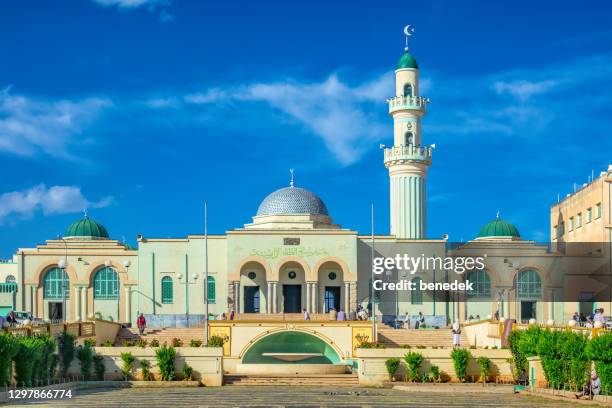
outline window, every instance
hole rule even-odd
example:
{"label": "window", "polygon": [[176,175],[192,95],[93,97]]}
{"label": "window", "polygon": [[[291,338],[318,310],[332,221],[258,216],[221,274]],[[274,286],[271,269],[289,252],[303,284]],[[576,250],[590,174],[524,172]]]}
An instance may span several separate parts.
{"label": "window", "polygon": [[406,83],[404,86],[403,95],[406,96],[413,96],[412,86],[410,83]]}
{"label": "window", "polygon": [[66,283],[64,289],[66,299],[69,299],[69,289],[70,285],[69,278],[66,272],[59,268],[55,267],[46,272],[43,281],[43,294],[44,298],[49,299],[61,300],[63,298],[62,293],[62,283]]}
{"label": "window", "polygon": [[517,283],[516,281],[517,291],[517,297],[521,299],[537,299],[541,298],[542,294],[542,288],[541,279],[537,271],[533,270],[520,271],[517,277]]}
{"label": "window", "polygon": [[588,208],[587,211],[587,221],[585,222],[590,223],[592,220],[592,208]]}
{"label": "window", "polygon": [[413,143],[413,133],[411,132],[406,132],[405,134],[405,138],[404,143],[405,145],[409,145]]}
{"label": "window", "polygon": [[559,236],[563,236],[565,232],[565,225],[563,221],[559,224]]}
{"label": "window", "polygon": [[595,212],[595,219],[597,219],[601,217],[601,203],[599,203],[596,205]]}
{"label": "window", "polygon": [[582,213],[578,213],[577,216],[577,223],[576,228],[580,228],[582,225]]}
{"label": "window", "polygon": [[570,217],[569,222],[569,230],[570,232],[573,231],[574,227],[574,217]]}
{"label": "window", "polygon": [[162,303],[165,304],[172,304],[173,302],[173,281],[171,277],[167,276],[166,276],[164,277],[163,277],[161,282],[162,292]]}
{"label": "window", "polygon": [[11,275],[8,275],[5,280],[6,283],[16,283],[16,280],[15,276]]}
{"label": "window", "polygon": [[555,238],[559,236],[558,233],[558,228],[556,224],[553,228],[553,237],[555,237]]}
{"label": "window", "polygon": [[207,287],[208,295],[208,304],[215,304],[216,302],[216,287],[215,278],[209,275],[208,280],[208,289]]}
{"label": "window", "polygon": [[489,298],[491,295],[491,283],[490,278],[487,272],[483,270],[473,270],[468,273],[467,279],[473,284],[474,290],[467,293],[468,296],[478,298]]}
{"label": "window", "polygon": [[422,291],[420,288],[420,284],[422,280],[420,277],[417,277],[412,280],[414,290],[411,291],[411,304],[416,305],[424,304],[423,303],[423,296]]}
{"label": "window", "polygon": [[119,282],[118,273],[111,267],[105,267],[98,270],[94,278],[94,299],[108,299],[110,300],[119,298]]}

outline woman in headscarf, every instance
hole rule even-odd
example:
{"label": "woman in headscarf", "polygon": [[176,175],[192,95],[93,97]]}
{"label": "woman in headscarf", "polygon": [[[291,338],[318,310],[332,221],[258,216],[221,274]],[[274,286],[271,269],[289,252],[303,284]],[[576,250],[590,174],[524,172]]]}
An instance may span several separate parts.
{"label": "woman in headscarf", "polygon": [[455,320],[452,326],[453,340],[453,347],[460,347],[461,345],[461,329],[458,320]]}

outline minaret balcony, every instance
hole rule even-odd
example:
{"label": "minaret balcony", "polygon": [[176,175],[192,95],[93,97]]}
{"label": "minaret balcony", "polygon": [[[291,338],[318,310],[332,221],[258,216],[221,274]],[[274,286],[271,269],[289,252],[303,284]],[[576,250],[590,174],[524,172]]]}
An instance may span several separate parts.
{"label": "minaret balcony", "polygon": [[431,161],[433,147],[414,146],[416,145],[408,144],[410,145],[403,145],[390,147],[384,149],[384,162],[386,167],[396,164],[400,164],[410,162],[423,162],[428,165]]}
{"label": "minaret balcony", "polygon": [[401,110],[416,110],[425,113],[426,106],[429,102],[429,98],[426,98],[418,96],[396,96],[398,97],[391,98],[387,100],[389,107],[389,113]]}

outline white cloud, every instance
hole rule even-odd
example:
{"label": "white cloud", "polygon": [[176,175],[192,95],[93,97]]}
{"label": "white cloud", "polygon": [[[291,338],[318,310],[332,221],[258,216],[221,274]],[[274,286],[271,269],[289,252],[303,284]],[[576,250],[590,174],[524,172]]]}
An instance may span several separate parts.
{"label": "white cloud", "polygon": [[499,94],[508,93],[521,101],[525,101],[531,98],[532,96],[545,93],[558,84],[558,81],[548,80],[533,82],[526,80],[515,80],[510,82],[498,81],[493,84],[493,89]]}
{"label": "white cloud", "polygon": [[32,156],[41,151],[55,157],[71,158],[67,148],[72,143],[81,135],[85,127],[93,121],[103,109],[111,104],[109,100],[98,98],[89,98],[78,101],[62,100],[52,101],[19,95],[10,94],[10,88],[0,91],[0,150],[22,156]]}
{"label": "white cloud", "polygon": [[29,218],[33,216],[35,212],[40,211],[45,215],[68,213],[83,211],[88,208],[98,208],[105,207],[111,204],[114,199],[110,196],[106,197],[98,201],[93,202],[84,197],[79,187],[75,186],[54,186],[47,188],[43,183],[26,190],[9,192],[0,195],[0,223],[1,225],[8,216],[16,216],[20,218]]}
{"label": "white cloud", "polygon": [[131,10],[140,8],[144,8],[150,12],[157,13],[160,22],[165,23],[174,21],[174,16],[169,9],[172,0],[91,0],[104,7],[115,7],[120,10]]}

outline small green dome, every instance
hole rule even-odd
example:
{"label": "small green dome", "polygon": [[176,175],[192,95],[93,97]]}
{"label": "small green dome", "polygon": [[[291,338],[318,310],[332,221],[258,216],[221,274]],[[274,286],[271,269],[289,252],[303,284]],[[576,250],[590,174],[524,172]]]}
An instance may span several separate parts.
{"label": "small green dome", "polygon": [[503,220],[498,217],[494,221],[490,222],[481,228],[476,238],[520,238],[520,234],[517,228],[512,224]]}
{"label": "small green dome", "polygon": [[407,49],[398,62],[397,67],[397,69],[404,69],[409,68],[414,69],[418,69],[418,65],[417,62],[414,57],[410,54],[408,50]]}
{"label": "small green dome", "polygon": [[86,214],[83,219],[77,221],[72,223],[67,229],[64,235],[65,238],[81,238],[104,239],[109,239],[109,235],[108,232],[104,226],[90,219]]}

